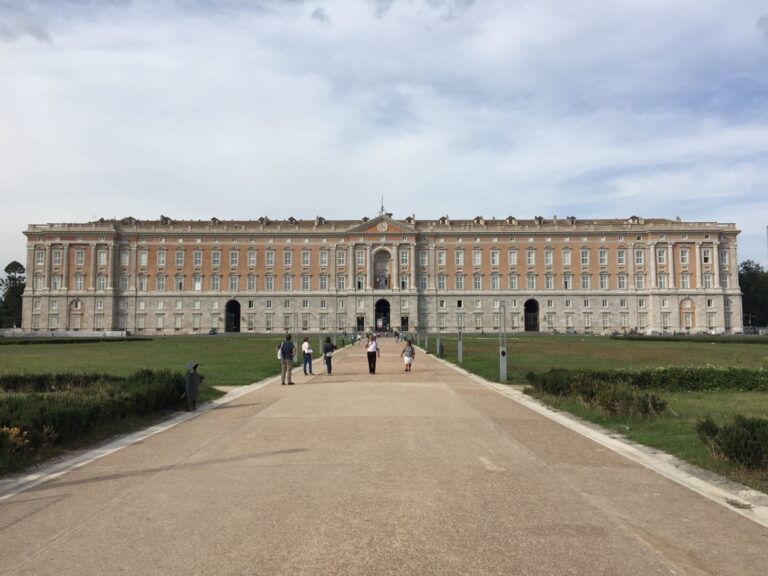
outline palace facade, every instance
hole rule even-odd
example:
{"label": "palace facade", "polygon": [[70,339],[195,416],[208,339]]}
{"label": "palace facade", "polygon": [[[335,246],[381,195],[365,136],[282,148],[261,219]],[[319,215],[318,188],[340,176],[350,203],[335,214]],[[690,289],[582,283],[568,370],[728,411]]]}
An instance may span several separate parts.
{"label": "palace facade", "polygon": [[130,218],[70,224],[33,224],[27,228],[27,286],[23,299],[23,329],[39,333],[127,331],[134,334],[161,335],[217,331],[263,333],[294,331],[321,333],[396,329],[456,332],[520,331],[605,333],[637,331],[644,333],[707,332],[732,334],[742,332],[741,294],[738,283],[737,230],[734,224],[639,218],[600,220],[565,218],[451,220],[446,216],[434,220],[396,219],[383,211],[378,216],[355,221],[315,219],[224,221],[179,221],[164,217],[152,222]]}

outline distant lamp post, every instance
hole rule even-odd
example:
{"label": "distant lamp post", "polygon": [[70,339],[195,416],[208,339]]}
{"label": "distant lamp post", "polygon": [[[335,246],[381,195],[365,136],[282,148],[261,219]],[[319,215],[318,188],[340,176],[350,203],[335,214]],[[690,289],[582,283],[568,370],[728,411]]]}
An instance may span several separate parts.
{"label": "distant lamp post", "polygon": [[457,349],[457,362],[460,366],[463,361],[463,347],[462,328],[460,327],[458,328]]}
{"label": "distant lamp post", "polygon": [[500,304],[501,324],[499,334],[499,376],[500,382],[505,383],[507,382],[507,353],[506,330],[506,321],[505,316],[506,306],[504,300]]}

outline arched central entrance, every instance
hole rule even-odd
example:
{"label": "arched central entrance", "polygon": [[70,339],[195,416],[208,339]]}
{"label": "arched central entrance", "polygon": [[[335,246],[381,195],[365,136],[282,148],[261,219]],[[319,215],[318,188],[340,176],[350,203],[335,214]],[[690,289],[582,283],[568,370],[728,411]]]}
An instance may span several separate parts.
{"label": "arched central entrance", "polygon": [[529,299],[524,303],[525,325],[525,331],[539,332],[539,303],[534,299]]}
{"label": "arched central entrance", "polygon": [[231,300],[226,303],[225,310],[225,332],[240,332],[241,305],[235,300]]}
{"label": "arched central entrance", "polygon": [[389,331],[390,327],[390,303],[385,299],[379,299],[375,305],[375,331]]}

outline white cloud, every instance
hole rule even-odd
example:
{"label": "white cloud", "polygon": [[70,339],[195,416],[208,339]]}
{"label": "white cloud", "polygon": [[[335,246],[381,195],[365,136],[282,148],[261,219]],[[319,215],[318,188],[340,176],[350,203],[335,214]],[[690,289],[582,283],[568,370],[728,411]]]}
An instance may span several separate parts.
{"label": "white cloud", "polygon": [[[627,2],[606,4],[597,12],[589,2],[483,1],[246,2],[39,4],[23,13],[0,8],[2,51],[0,60],[0,185],[7,208],[0,217],[0,262],[25,258],[22,230],[30,223],[118,216],[198,218],[300,217],[357,218],[375,213],[382,197],[395,216],[439,217],[566,215],[589,217],[641,215],[736,222],[743,230],[741,257],[765,261],[766,202],[760,188],[765,179],[768,104],[763,69],[766,53],[764,14],[758,2]],[[20,22],[32,23],[48,35],[49,42],[25,32]]]}

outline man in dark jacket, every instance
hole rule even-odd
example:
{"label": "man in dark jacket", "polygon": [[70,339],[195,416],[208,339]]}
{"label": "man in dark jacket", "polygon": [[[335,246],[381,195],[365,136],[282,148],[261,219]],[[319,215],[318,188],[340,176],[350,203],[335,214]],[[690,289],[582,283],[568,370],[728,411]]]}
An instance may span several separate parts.
{"label": "man in dark jacket", "polygon": [[285,339],[279,347],[281,362],[281,384],[295,385],[292,379],[292,370],[296,353],[296,348],[294,344],[291,340],[291,335],[287,333]]}

